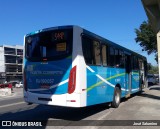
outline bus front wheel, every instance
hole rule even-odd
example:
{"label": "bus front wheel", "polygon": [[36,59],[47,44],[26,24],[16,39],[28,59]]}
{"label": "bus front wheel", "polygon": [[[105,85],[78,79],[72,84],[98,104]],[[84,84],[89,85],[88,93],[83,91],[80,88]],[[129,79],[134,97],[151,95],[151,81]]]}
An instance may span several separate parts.
{"label": "bus front wheel", "polygon": [[117,108],[119,106],[121,98],[121,92],[119,87],[115,87],[114,93],[113,100],[111,104],[111,105],[113,108]]}

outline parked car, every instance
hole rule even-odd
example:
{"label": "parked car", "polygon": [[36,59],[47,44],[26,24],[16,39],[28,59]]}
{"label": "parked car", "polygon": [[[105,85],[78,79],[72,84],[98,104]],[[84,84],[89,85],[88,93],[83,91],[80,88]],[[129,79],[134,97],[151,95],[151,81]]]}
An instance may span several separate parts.
{"label": "parked car", "polygon": [[156,84],[157,83],[157,79],[155,75],[153,74],[148,74],[147,76],[148,84]]}
{"label": "parked car", "polygon": [[156,78],[156,83],[159,83],[159,74],[154,74]]}
{"label": "parked car", "polygon": [[16,88],[20,88],[23,87],[23,82],[20,82],[15,85]]}
{"label": "parked car", "polygon": [[6,82],[12,84],[13,87],[15,87],[18,82],[19,84],[19,81],[9,81],[11,82]]}

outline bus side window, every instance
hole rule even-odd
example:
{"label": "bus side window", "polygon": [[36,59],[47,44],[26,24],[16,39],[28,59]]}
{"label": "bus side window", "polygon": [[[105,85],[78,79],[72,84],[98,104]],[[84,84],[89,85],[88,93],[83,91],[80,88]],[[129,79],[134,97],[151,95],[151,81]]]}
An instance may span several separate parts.
{"label": "bus side window", "polygon": [[115,57],[114,59],[115,55],[115,49],[112,47],[109,48],[108,62],[108,66],[114,67],[115,63]]}
{"label": "bus side window", "polygon": [[117,49],[115,49],[115,67],[119,67],[120,63],[120,61],[119,50]]}
{"label": "bus side window", "polygon": [[139,65],[138,58],[135,56],[132,57],[133,63],[133,70],[139,70]]}
{"label": "bus side window", "polygon": [[120,50],[119,53],[120,62],[119,65],[120,68],[124,68],[125,66],[125,57],[124,52]]}
{"label": "bus side window", "polygon": [[143,60],[139,59],[138,58],[139,66],[140,70],[144,70],[144,64]]}
{"label": "bus side window", "polygon": [[86,64],[95,65],[101,65],[101,60],[100,47],[100,43],[97,41],[95,41],[87,37],[83,36],[82,39],[82,44],[83,54]]}
{"label": "bus side window", "polygon": [[94,64],[93,61],[93,45],[92,40],[88,38],[83,36],[82,39],[82,46],[83,54],[86,64],[94,65],[92,64]]}
{"label": "bus side window", "polygon": [[103,66],[107,66],[107,46],[106,45],[102,45],[102,62]]}
{"label": "bus side window", "polygon": [[100,43],[96,41],[93,41],[93,49],[94,61],[94,65],[101,65],[101,61],[100,52]]}
{"label": "bus side window", "polygon": [[115,67],[124,68],[124,62],[125,64],[124,60],[125,60],[124,54],[121,50],[115,49]]}

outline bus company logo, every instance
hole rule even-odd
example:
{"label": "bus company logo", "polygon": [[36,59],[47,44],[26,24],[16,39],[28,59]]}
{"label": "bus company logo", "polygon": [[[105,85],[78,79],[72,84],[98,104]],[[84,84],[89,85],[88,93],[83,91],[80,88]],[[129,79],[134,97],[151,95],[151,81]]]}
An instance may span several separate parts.
{"label": "bus company logo", "polygon": [[2,121],[2,126],[11,126],[11,121]]}
{"label": "bus company logo", "polygon": [[63,75],[64,74],[63,71],[31,71],[30,73],[33,75]]}

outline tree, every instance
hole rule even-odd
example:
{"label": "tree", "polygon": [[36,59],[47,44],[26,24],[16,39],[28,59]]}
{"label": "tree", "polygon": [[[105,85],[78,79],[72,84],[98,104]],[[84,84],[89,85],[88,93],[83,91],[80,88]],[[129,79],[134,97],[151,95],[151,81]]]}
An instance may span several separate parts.
{"label": "tree", "polygon": [[158,66],[152,66],[151,64],[150,70],[147,72],[150,74],[158,74]]}
{"label": "tree", "polygon": [[144,21],[140,26],[139,29],[135,29],[135,32],[137,37],[135,39],[136,43],[140,43],[138,44],[143,48],[142,51],[147,51],[148,55],[152,54],[150,53],[155,53],[155,58],[156,62],[158,58],[157,57],[157,43],[156,34],[153,30],[151,26],[148,22]]}

